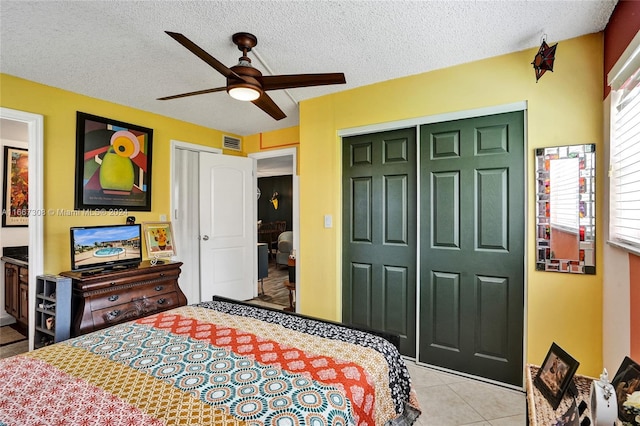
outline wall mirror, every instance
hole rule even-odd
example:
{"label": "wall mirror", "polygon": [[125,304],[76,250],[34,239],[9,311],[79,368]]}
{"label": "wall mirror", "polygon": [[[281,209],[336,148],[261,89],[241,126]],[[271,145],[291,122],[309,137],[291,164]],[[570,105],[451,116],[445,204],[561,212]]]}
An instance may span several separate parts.
{"label": "wall mirror", "polygon": [[536,239],[536,270],[549,271],[580,274],[595,274],[595,144],[585,144],[535,149],[537,190]]}

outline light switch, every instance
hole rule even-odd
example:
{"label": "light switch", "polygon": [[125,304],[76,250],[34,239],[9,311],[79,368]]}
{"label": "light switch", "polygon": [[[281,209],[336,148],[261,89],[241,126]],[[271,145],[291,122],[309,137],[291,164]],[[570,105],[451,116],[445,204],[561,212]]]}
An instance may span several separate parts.
{"label": "light switch", "polygon": [[328,214],[327,214],[325,215],[324,216],[324,227],[327,228],[332,228],[332,215]]}
{"label": "light switch", "polygon": [[167,218],[165,214],[161,214],[160,217],[159,221],[160,220],[162,222],[168,221],[167,220]]}

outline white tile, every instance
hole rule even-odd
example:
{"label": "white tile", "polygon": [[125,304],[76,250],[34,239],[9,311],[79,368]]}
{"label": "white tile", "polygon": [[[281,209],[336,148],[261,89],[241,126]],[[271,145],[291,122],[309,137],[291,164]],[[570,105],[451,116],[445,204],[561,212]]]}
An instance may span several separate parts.
{"label": "white tile", "polygon": [[491,420],[520,415],[524,415],[526,410],[525,393],[508,389],[478,381],[470,379],[464,382],[450,384],[449,387],[480,414],[486,420]]}
{"label": "white tile", "polygon": [[421,388],[418,397],[423,413],[420,419],[420,425],[429,426],[455,426],[477,422],[485,420],[447,385],[441,385]]}
{"label": "white tile", "polygon": [[526,424],[525,393],[510,389],[419,365],[412,361],[407,360],[406,362],[418,400],[423,412],[415,425],[420,426],[521,426]]}
{"label": "white tile", "polygon": [[489,424],[492,426],[526,426],[526,414],[521,415],[508,417],[497,419],[491,420]]}
{"label": "white tile", "polygon": [[420,388],[443,385],[447,383],[436,371],[422,366],[418,366],[412,362],[406,362],[407,367],[413,384],[416,389]]}

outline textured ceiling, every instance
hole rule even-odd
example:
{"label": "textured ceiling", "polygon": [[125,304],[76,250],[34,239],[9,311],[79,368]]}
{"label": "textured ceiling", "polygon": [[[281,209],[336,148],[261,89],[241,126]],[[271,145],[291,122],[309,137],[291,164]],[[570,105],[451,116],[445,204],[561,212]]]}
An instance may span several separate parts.
{"label": "textured ceiling", "polygon": [[[0,72],[78,93],[240,135],[245,135],[298,125],[298,101],[347,89],[539,46],[544,33],[550,43],[604,30],[617,0],[587,1],[256,1],[22,1],[1,0],[0,5]],[[265,74],[344,72],[348,84],[268,92],[288,117],[278,122],[250,103],[233,100],[224,91],[162,102],[155,98],[225,85],[225,78],[163,32],[180,32],[230,68],[237,63],[240,53],[231,41],[232,33],[244,31],[257,35],[258,45],[250,55],[254,65]]]}

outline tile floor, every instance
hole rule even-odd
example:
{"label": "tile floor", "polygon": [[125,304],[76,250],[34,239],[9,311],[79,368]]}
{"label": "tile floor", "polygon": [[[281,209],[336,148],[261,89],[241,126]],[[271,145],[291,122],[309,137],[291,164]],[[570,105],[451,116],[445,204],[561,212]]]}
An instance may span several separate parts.
{"label": "tile floor", "polygon": [[[525,397],[524,393],[424,367],[407,360],[406,362],[423,412],[415,425],[420,426],[460,426],[464,425],[483,426],[522,426],[526,425]],[[0,347],[0,358],[8,357],[28,350],[27,341]]]}
{"label": "tile floor", "polygon": [[526,412],[525,393],[518,391],[443,372],[417,365],[411,361],[406,361],[417,396],[423,412],[415,425],[422,426],[460,426],[464,425],[483,426],[524,426],[526,422]]}

